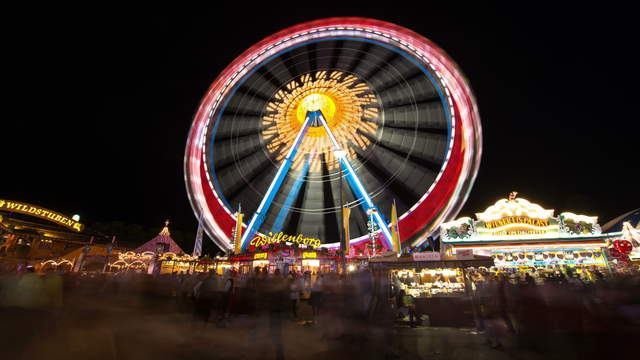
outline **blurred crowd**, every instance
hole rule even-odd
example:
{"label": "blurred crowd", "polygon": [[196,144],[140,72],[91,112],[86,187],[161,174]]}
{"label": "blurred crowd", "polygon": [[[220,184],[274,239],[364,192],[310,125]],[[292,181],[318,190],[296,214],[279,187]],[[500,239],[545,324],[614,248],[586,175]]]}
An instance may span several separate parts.
{"label": "blurred crowd", "polygon": [[568,269],[563,272],[540,273],[534,271],[517,276],[513,274],[478,273],[470,274],[469,279],[472,283],[474,308],[477,313],[477,328],[485,333],[488,345],[494,348],[500,348],[508,338],[515,337],[521,348],[546,352],[559,343],[565,347],[600,352],[605,356],[631,343],[619,339],[629,339],[637,336],[640,325],[640,274],[624,273],[608,276],[596,271],[590,276],[580,275]]}
{"label": "blurred crowd", "polygon": [[[23,273],[0,275],[0,311],[6,324],[17,322],[27,328],[35,326],[53,332],[65,315],[65,308],[88,302],[117,304],[125,308],[145,309],[174,314],[181,314],[193,331],[232,327],[237,319],[262,319],[271,343],[284,355],[282,329],[284,325],[319,328],[325,341],[332,342],[346,354],[357,354],[360,348],[380,346],[380,353],[398,356],[398,348],[393,341],[394,325],[429,325],[420,323],[421,315],[415,299],[393,289],[384,273],[362,270],[345,274],[305,272],[281,274],[278,270],[270,274],[265,268],[255,268],[249,275],[228,271],[223,274],[176,274],[156,276],[136,273],[56,273],[38,274],[28,267]],[[585,352],[606,353],[609,346],[628,346],[631,338],[637,337],[640,324],[640,276],[632,274],[605,275],[598,273],[589,281],[570,272],[547,274],[525,274],[521,277],[485,272],[467,272],[467,296],[472,308],[477,333],[485,338],[487,347],[498,349],[515,340],[517,348],[542,353],[550,352],[558,344]],[[372,343],[372,328],[386,341]],[[6,327],[0,338],[12,338]],[[252,346],[248,337],[246,346]]]}

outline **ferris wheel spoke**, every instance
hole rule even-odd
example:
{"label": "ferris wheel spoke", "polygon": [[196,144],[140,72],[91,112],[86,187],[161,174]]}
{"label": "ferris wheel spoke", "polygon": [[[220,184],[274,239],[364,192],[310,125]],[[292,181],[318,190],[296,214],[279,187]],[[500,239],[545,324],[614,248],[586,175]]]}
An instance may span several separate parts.
{"label": "ferris wheel spoke", "polygon": [[[336,199],[333,193],[332,184],[334,182],[328,181],[323,181],[323,197],[324,203],[323,205],[324,209],[331,209],[336,208]],[[327,211],[324,214],[324,220],[325,228],[328,233],[333,233],[338,234],[340,233],[338,220],[339,212]],[[327,164],[327,159],[326,153],[322,153],[322,174],[324,178],[330,178],[329,170]],[[339,209],[342,205],[341,203]]]}
{"label": "ferris wheel spoke", "polygon": [[365,57],[366,56],[373,45],[372,43],[368,42],[362,42],[358,55],[354,58],[347,69],[348,74],[349,73],[353,73],[358,67],[362,62]]}
{"label": "ferris wheel spoke", "polygon": [[[241,127],[238,129],[234,129],[226,131],[218,131],[216,134],[216,141],[223,142],[230,140],[240,139],[245,137],[254,136],[263,132],[275,126],[275,123],[267,123],[256,127],[254,124],[252,127],[246,126]],[[256,118],[259,120],[261,118]]]}
{"label": "ferris wheel spoke", "polygon": [[225,109],[224,117],[225,116],[230,116],[232,117],[237,116],[256,117],[260,117],[266,114],[265,113],[265,112],[248,108],[244,108],[229,106]]}
{"label": "ferris wheel spoke", "polygon": [[411,152],[407,152],[400,150],[396,146],[380,139],[377,139],[369,133],[363,132],[358,129],[357,132],[363,136],[369,138],[371,142],[376,141],[376,147],[384,150],[388,152],[393,154],[402,159],[407,159],[413,163],[418,165],[425,169],[427,169],[434,173],[438,172],[441,166],[432,160],[421,157],[415,155]]}
{"label": "ferris wheel spoke", "polygon": [[376,87],[376,90],[378,94],[382,95],[390,90],[394,90],[401,86],[407,87],[407,84],[416,79],[419,79],[425,73],[421,69],[417,69],[410,73],[405,75],[401,74],[399,77],[395,77],[388,81]]}
{"label": "ferris wheel spoke", "polygon": [[360,148],[353,146],[359,160],[367,170],[383,184],[387,184],[394,196],[402,203],[407,204],[411,204],[411,201],[420,195],[415,190],[415,189],[409,186],[404,182],[400,181],[398,175],[392,173],[388,167],[377,165],[381,163],[376,156],[376,161],[369,161],[366,155]]}
{"label": "ferris wheel spoke", "polygon": [[393,109],[403,107],[415,107],[419,105],[428,104],[441,101],[440,97],[436,94],[437,95],[432,95],[424,96],[420,98],[416,99],[404,99],[392,101],[386,102],[388,103],[383,102],[383,107],[386,109]]}
{"label": "ferris wheel spoke", "polygon": [[282,102],[282,100],[275,98],[273,98],[270,96],[257,90],[257,86],[251,86],[244,84],[236,90],[237,92],[259,100],[265,103],[270,101],[277,102]]}
{"label": "ferris wheel spoke", "polygon": [[400,53],[392,52],[387,56],[379,61],[376,66],[373,67],[363,78],[367,81],[371,82],[373,78],[377,76],[380,72],[388,67],[394,61],[400,57]]}
{"label": "ferris wheel spoke", "polygon": [[247,185],[254,183],[256,179],[261,178],[267,175],[275,170],[272,166],[272,162],[267,160],[268,161],[263,161],[260,165],[249,170],[248,172],[241,174],[240,178],[245,179],[242,181],[238,181],[234,182],[232,186],[228,190],[228,199],[231,203],[231,200],[235,200],[242,192],[247,190]]}
{"label": "ferris wheel spoke", "polygon": [[270,71],[265,67],[261,67],[256,70],[256,73],[259,75],[268,82],[274,87],[278,89],[283,89],[283,90],[288,92],[287,88],[282,88],[282,83],[278,78],[274,76],[272,72]]}
{"label": "ferris wheel spoke", "polygon": [[335,45],[333,49],[329,68],[331,69],[335,69],[340,58],[342,50],[343,50],[345,41],[341,39],[335,42]]}
{"label": "ferris wheel spoke", "polygon": [[302,84],[298,77],[299,72],[296,64],[294,60],[293,60],[290,52],[286,52],[281,55],[281,60],[284,65],[284,67],[288,72],[290,76],[290,78],[294,80],[300,87]]}
{"label": "ferris wheel spoke", "polygon": [[392,130],[402,130],[415,131],[423,133],[427,133],[446,137],[448,134],[448,129],[444,128],[429,127],[425,127],[420,123],[412,124],[410,125],[405,122],[401,122],[396,120],[392,118],[386,118],[383,123],[379,118],[369,118],[363,117],[363,120],[369,122],[373,123],[379,126],[384,126],[385,131]]}
{"label": "ferris wheel spoke", "polygon": [[[228,167],[234,165],[244,162],[245,160],[258,153],[263,149],[263,145],[261,143],[257,143],[252,146],[242,150],[241,152],[231,151],[231,155],[224,158],[218,160],[214,168],[216,172],[222,171]],[[281,144],[282,148],[287,145]],[[280,153],[277,150],[274,154]],[[268,160],[265,162],[269,162]]]}
{"label": "ferris wheel spoke", "polygon": [[313,80],[315,81],[315,72],[316,72],[318,68],[317,63],[317,57],[318,55],[316,49],[317,49],[317,45],[316,43],[313,43],[309,44],[308,49],[306,52],[307,60],[310,72]]}

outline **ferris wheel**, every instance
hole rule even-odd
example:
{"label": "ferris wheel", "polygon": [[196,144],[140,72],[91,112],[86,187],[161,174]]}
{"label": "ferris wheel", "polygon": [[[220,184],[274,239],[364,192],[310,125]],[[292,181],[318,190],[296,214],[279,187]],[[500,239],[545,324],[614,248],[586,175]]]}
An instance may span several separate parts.
{"label": "ferris wheel", "polygon": [[219,75],[203,98],[190,130],[185,157],[185,177],[190,203],[209,236],[223,249],[232,249],[231,236],[236,221],[235,212],[240,203],[245,214],[243,249],[253,234],[277,233],[298,234],[320,239],[326,247],[338,247],[342,225],[342,206],[353,209],[349,220],[351,243],[357,245],[371,241],[370,230],[373,221],[382,246],[388,246],[390,239],[388,220],[394,200],[398,207],[400,237],[404,244],[419,245],[443,222],[455,217],[465,201],[477,173],[481,152],[481,127],[476,102],[468,83],[456,65],[442,50],[425,38],[398,25],[366,18],[331,18],[299,24],[267,37],[244,52]]}

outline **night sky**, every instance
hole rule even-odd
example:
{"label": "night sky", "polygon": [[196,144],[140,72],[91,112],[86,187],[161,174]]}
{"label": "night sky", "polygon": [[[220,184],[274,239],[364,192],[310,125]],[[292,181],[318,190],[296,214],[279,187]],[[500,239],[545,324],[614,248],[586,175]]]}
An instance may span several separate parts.
{"label": "night sky", "polygon": [[478,100],[483,129],[483,154],[479,174],[461,215],[472,215],[513,191],[547,208],[600,216],[600,223],[640,206],[638,191],[638,96],[637,31],[631,8],[562,7],[535,2],[535,9],[493,5],[466,9],[457,3],[448,8],[431,5],[420,11],[397,4],[388,8],[361,7],[342,10],[303,7],[269,8],[231,7],[179,9],[157,8],[135,11],[128,9],[30,9],[12,15],[3,54],[11,64],[5,67],[2,129],[3,155],[0,197],[32,203],[70,214],[79,213],[86,222],[122,221],[159,229],[167,217],[176,228],[194,232],[197,224],[187,199],[183,176],[183,157],[187,133],[199,101],[217,74],[245,49],[274,32],[303,21],[332,16],[364,16],[393,22],[426,36],[448,52],[466,74]]}

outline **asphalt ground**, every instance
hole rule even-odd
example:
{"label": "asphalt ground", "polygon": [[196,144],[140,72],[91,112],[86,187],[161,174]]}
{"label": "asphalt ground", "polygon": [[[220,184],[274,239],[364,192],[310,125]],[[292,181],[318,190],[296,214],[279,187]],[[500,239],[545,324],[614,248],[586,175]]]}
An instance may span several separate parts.
{"label": "asphalt ground", "polygon": [[288,314],[262,314],[257,316],[239,315],[220,322],[211,321],[207,324],[193,321],[191,312],[178,310],[165,304],[129,299],[114,301],[110,299],[80,298],[68,303],[56,314],[46,311],[28,311],[14,308],[1,311],[0,359],[129,359],[133,360],[156,359],[331,359],[576,359],[607,358],[620,354],[615,341],[634,341],[624,334],[602,333],[578,338],[570,334],[559,334],[549,329],[546,335],[537,335],[530,339],[508,335],[501,337],[501,347],[495,349],[488,346],[486,335],[470,329],[419,326],[412,328],[401,323],[390,327],[379,327],[366,322],[326,315],[318,316],[315,323],[291,319]]}

